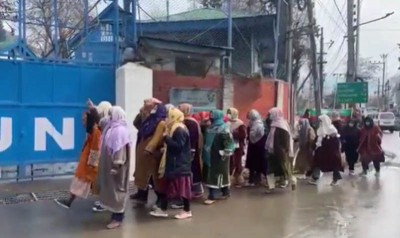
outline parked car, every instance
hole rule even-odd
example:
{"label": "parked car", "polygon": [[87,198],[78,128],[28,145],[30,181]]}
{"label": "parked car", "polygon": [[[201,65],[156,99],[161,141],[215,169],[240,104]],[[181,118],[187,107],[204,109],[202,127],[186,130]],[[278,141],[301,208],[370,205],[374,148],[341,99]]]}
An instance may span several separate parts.
{"label": "parked car", "polygon": [[[396,129],[396,120],[395,116],[393,112],[381,112],[379,113],[378,113],[376,118],[377,122],[380,127],[382,131],[386,130],[391,132],[392,134]],[[374,120],[375,122],[375,119]]]}

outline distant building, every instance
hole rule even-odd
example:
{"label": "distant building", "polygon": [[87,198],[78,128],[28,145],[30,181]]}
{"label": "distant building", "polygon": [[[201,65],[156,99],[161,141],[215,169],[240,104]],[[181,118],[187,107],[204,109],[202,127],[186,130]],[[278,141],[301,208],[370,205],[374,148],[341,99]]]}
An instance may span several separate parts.
{"label": "distant building", "polygon": [[[248,76],[261,72],[265,76],[272,76],[274,64],[275,41],[274,36],[274,26],[276,21],[276,15],[257,15],[245,13],[233,13],[233,37],[232,66],[233,72],[239,75]],[[213,9],[198,9],[181,13],[157,19],[142,21],[139,20],[137,24],[137,31],[139,36],[143,36],[168,40],[178,41],[206,46],[215,46],[222,47],[227,45],[227,32],[228,26],[226,14],[219,10]],[[113,63],[113,53],[115,49],[115,45],[113,42],[113,28],[115,12],[114,4],[111,4],[93,20],[86,37],[83,32],[77,34],[69,43],[70,49],[74,50],[73,57],[82,61],[106,63]],[[279,65],[278,74],[280,78],[284,78],[285,70],[285,48],[284,37],[286,36],[284,20],[282,20],[281,35],[278,53]],[[129,47],[122,44],[125,38],[123,30],[121,28],[119,40],[121,41],[122,48]],[[119,15],[123,20],[129,13],[119,8]]]}

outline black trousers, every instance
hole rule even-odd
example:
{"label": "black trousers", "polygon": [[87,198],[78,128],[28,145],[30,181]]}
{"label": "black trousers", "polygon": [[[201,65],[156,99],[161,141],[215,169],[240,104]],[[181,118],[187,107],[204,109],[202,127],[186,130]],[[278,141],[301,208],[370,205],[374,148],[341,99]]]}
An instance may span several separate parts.
{"label": "black trousers", "polygon": [[112,213],[111,218],[111,220],[119,222],[122,222],[124,218],[124,213]]}
{"label": "black trousers", "polygon": [[[166,211],[167,211],[168,207],[168,199],[166,195],[164,194],[160,194],[160,206],[161,210]],[[190,200],[185,198],[181,198],[184,207],[183,210],[187,212],[191,211],[190,204]]]}
{"label": "black trousers", "polygon": [[356,150],[352,151],[346,151],[345,150],[346,160],[349,166],[349,170],[355,171],[354,170],[356,162],[357,163],[359,155],[358,154]]}
{"label": "black trousers", "polygon": [[[312,175],[312,179],[316,180],[320,180],[319,179],[321,175],[321,170],[317,168],[316,167],[313,171]],[[342,177],[339,171],[333,171],[333,181],[337,181],[342,179]]]}
{"label": "black trousers", "polygon": [[[376,171],[376,172],[380,172],[380,162],[374,161],[373,162],[374,167]],[[369,163],[364,163],[366,162],[362,163],[363,171],[366,172],[369,170]]]}

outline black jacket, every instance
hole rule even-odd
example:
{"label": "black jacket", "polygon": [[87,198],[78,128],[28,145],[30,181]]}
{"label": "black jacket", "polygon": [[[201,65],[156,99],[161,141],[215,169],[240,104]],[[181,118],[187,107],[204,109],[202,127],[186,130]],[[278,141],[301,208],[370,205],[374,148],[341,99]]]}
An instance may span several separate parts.
{"label": "black jacket", "polygon": [[166,162],[165,173],[165,178],[172,178],[180,176],[191,176],[191,171],[192,155],[190,145],[190,139],[188,130],[180,127],[175,130],[172,137],[166,136],[165,138],[165,142],[167,146]]}

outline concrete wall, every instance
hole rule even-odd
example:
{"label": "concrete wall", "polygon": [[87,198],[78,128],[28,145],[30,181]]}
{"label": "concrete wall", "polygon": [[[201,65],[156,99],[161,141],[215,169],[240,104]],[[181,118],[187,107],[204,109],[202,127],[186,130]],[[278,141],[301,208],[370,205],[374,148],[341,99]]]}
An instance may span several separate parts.
{"label": "concrete wall", "polygon": [[[240,111],[240,117],[242,120],[246,120],[246,115],[249,110],[254,109],[258,110],[265,117],[269,109],[275,106],[276,101],[279,102],[278,105],[283,111],[287,118],[288,112],[288,100],[289,92],[288,85],[282,81],[248,79],[233,77],[232,82],[233,86],[233,90],[225,90],[225,92],[233,93],[230,95],[225,95],[224,99],[229,99],[230,97],[233,103],[227,103],[224,105],[232,105]],[[219,93],[219,98],[221,102],[219,108],[223,107],[222,100],[223,84],[221,76],[217,76],[209,75],[205,78],[185,77],[177,76],[174,72],[166,71],[154,71],[153,74],[154,85],[153,90],[153,95],[164,102],[169,103],[169,93],[171,88],[188,88],[211,89],[217,89]]]}
{"label": "concrete wall", "polygon": [[[145,99],[153,97],[153,74],[152,70],[143,66],[133,63],[128,63],[118,69],[116,73],[116,104],[124,108],[127,114],[127,118],[131,126],[135,117],[143,105],[143,102]],[[132,175],[135,169],[135,146],[132,146],[131,151],[131,165],[130,169]],[[136,143],[137,137],[137,130],[132,125],[133,145],[137,144]]]}

